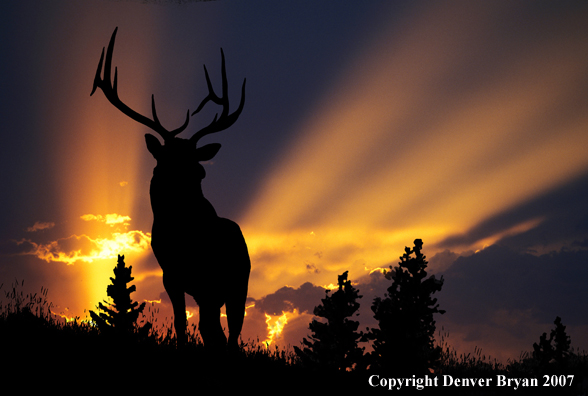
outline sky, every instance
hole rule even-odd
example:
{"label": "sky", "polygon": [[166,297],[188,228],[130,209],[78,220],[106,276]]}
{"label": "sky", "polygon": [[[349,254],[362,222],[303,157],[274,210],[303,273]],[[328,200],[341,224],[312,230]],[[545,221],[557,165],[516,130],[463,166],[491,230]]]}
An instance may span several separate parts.
{"label": "sky", "polygon": [[[252,261],[247,310],[242,337],[284,347],[299,345],[313,317],[312,311],[345,270],[362,297],[359,319],[363,328],[376,326],[370,307],[374,298],[383,296],[390,284],[382,275],[418,237],[423,240],[430,273],[445,279],[442,291],[435,295],[446,314],[436,317],[438,329],[459,352],[473,352],[475,347],[503,362],[528,350],[560,315],[575,348],[588,349],[588,73],[588,4],[583,1],[496,1],[492,2],[438,1],[182,1],[32,0],[0,4],[0,88],[2,131],[0,135],[0,283],[6,291],[16,280],[33,293],[47,287],[55,315],[85,319],[103,298],[119,253],[133,269],[136,301],[145,301],[161,323],[171,317],[171,306],[162,286],[161,271],[149,247],[152,218],[148,190],[155,161],[146,149],[143,135],[151,131],[120,113],[99,93],[89,96],[101,52],[118,26],[113,62],[118,69],[118,89],[121,99],[138,112],[150,116],[150,95],[154,94],[159,118],[168,129],[178,128],[208,93],[202,64],[206,64],[214,86],[220,85],[220,47],[225,53],[232,107],[237,105],[242,81],[247,78],[245,108],[232,128],[202,139],[202,144],[217,142],[223,145],[216,157],[205,164],[204,193],[220,215],[238,222],[244,234]],[[209,104],[181,136],[187,137],[209,122],[218,110]],[[188,298],[189,322],[198,323],[198,307]],[[221,268],[214,282],[224,281]]]}

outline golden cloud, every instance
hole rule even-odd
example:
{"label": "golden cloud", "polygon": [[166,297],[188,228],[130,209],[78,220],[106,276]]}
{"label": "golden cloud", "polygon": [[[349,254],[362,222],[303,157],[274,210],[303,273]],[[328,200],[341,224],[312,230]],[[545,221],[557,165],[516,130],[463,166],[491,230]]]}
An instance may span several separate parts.
{"label": "golden cloud", "polygon": [[27,228],[26,231],[31,232],[35,232],[41,230],[53,228],[56,224],[53,222],[34,222],[36,223],[32,226]]}
{"label": "golden cloud", "polygon": [[47,262],[62,262],[70,265],[79,261],[91,263],[95,260],[104,259],[116,259],[121,252],[140,253],[149,249],[151,238],[151,234],[137,230],[120,233],[112,233],[110,237],[106,238],[92,238],[86,235],[74,235],[45,243],[37,243],[28,239],[24,239],[18,242],[18,245],[24,245],[30,248],[24,254],[36,256],[41,259]]}
{"label": "golden cloud", "polygon": [[129,216],[125,216],[114,213],[112,214],[100,215],[86,214],[81,216],[80,218],[85,221],[90,221],[94,220],[100,222],[102,222],[108,225],[113,226],[119,224],[126,226],[128,226],[131,219]]}

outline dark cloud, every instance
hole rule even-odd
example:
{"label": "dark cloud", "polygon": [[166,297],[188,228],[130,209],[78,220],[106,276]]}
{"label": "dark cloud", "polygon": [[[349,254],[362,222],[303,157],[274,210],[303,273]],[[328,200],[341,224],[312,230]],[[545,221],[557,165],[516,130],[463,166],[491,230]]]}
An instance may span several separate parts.
{"label": "dark cloud", "polygon": [[485,239],[509,230],[521,224],[538,219],[543,219],[537,226],[527,231],[514,235],[503,237],[499,243],[520,251],[558,245],[569,245],[575,241],[584,240],[588,237],[588,207],[587,203],[588,191],[588,173],[576,179],[486,219],[463,234],[450,236],[438,243],[437,247],[452,249],[459,246],[468,246]]}
{"label": "dark cloud", "polygon": [[[453,252],[447,249],[436,254],[429,259],[428,258],[429,267],[431,271],[436,273],[443,272],[449,268],[460,256],[460,254]],[[467,256],[467,253],[462,253],[461,256]]]}
{"label": "dark cloud", "polygon": [[588,342],[585,331],[588,325],[585,308],[588,304],[588,291],[585,280],[588,275],[588,250],[562,250],[542,255],[535,255],[514,250],[507,246],[493,245],[474,254],[458,257],[448,269],[442,272],[445,282],[442,290],[436,295],[442,309],[447,310],[446,314],[437,316],[437,329],[452,335],[447,342],[462,353],[472,352],[475,346],[504,362],[509,358],[518,358],[521,351],[529,351],[542,333],[551,331],[556,315],[561,317],[572,340],[572,347],[585,349]]}
{"label": "dark cloud", "polygon": [[360,321],[360,326],[359,330],[363,330],[367,327],[377,327],[377,322],[373,317],[374,313],[371,309],[373,302],[376,297],[384,298],[388,287],[391,285],[391,281],[385,278],[381,272],[376,271],[357,280],[357,285],[352,278],[351,280],[355,288],[359,291],[360,299],[359,298],[360,307],[358,311],[358,317],[354,319]]}
{"label": "dark cloud", "polygon": [[37,231],[49,229],[54,227],[56,223],[52,222],[38,222],[38,221],[32,226],[27,228],[26,231],[31,232],[35,232]]}
{"label": "dark cloud", "polygon": [[315,306],[319,305],[321,299],[325,297],[325,289],[318,286],[314,286],[311,282],[306,282],[296,289],[290,286],[286,286],[279,289],[274,293],[266,295],[260,299],[255,301],[255,307],[260,310],[271,315],[278,315],[284,312],[291,312],[295,309],[302,313],[307,312],[312,313]]}
{"label": "dark cloud", "polygon": [[511,311],[528,312],[532,320],[548,323],[559,315],[569,324],[578,325],[588,324],[585,310],[578,308],[588,306],[588,289],[585,284],[588,277],[588,251],[561,251],[539,256],[517,252],[505,246],[494,245],[468,257],[461,257],[444,273],[445,283],[439,299],[457,323],[468,324],[482,322],[502,311]]}
{"label": "dark cloud", "polygon": [[320,271],[316,266],[315,264],[308,262],[306,264],[306,268],[309,273],[313,273],[317,274],[321,272]]}

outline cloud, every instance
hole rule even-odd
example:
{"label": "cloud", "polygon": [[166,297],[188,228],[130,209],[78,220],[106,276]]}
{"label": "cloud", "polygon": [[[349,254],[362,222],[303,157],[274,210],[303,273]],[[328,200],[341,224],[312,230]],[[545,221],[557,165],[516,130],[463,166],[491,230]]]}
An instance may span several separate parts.
{"label": "cloud", "polygon": [[551,250],[556,246],[572,246],[588,237],[588,208],[585,198],[588,194],[588,173],[541,194],[486,218],[462,234],[456,234],[446,237],[435,246],[450,249],[463,246],[470,246],[480,241],[491,240],[519,251],[538,250],[543,253]]}
{"label": "cloud", "polygon": [[468,257],[459,257],[452,266],[444,274],[446,280],[442,298],[449,309],[459,313],[459,320],[463,323],[477,322],[493,315],[500,310],[512,310],[529,311],[533,319],[545,322],[552,321],[558,314],[570,324],[588,324],[588,319],[578,307],[588,305],[588,290],[585,286],[585,281],[588,277],[588,251],[560,251],[538,256],[526,253],[519,253],[506,246],[494,245]]}
{"label": "cloud", "polygon": [[320,304],[320,300],[325,297],[325,289],[319,286],[314,286],[311,282],[306,282],[296,289],[289,286],[285,286],[279,289],[275,292],[267,295],[255,301],[255,307],[270,315],[278,315],[284,312],[292,312],[296,310],[300,313],[309,312],[313,312],[315,306]]}
{"label": "cloud", "polygon": [[52,222],[34,222],[36,223],[32,226],[27,228],[26,231],[31,232],[35,232],[41,230],[50,229],[54,227],[56,223]]}
{"label": "cloud", "polygon": [[[248,313],[247,325],[256,329],[267,332],[267,341],[273,341],[275,336],[280,336],[280,345],[296,345],[300,343],[303,337],[307,337],[309,333],[308,326],[314,317],[313,312],[315,307],[322,303],[322,299],[326,297],[326,287],[316,286],[309,282],[305,282],[298,288],[287,286],[281,288],[257,300],[249,298],[254,305]],[[363,326],[376,326],[370,309],[373,299],[377,296],[382,296],[390,282],[380,272],[365,276],[357,281],[350,278],[355,287],[359,289],[362,296],[360,300],[360,317],[353,318],[360,321]],[[284,325],[276,335],[276,326],[281,327],[278,325]],[[329,288],[337,288],[332,283]]]}
{"label": "cloud", "polygon": [[129,216],[125,216],[114,213],[112,214],[100,215],[86,214],[81,216],[80,218],[85,221],[93,221],[93,220],[104,223],[111,226],[111,227],[115,225],[121,224],[125,226],[128,226],[131,219]]}
{"label": "cloud", "polygon": [[92,238],[86,235],[74,235],[45,243],[37,243],[29,239],[22,239],[16,243],[25,250],[20,254],[30,255],[35,256],[47,262],[62,262],[68,264],[73,264],[79,261],[92,263],[94,260],[105,259],[116,259],[117,255],[123,253],[140,253],[149,249],[151,238],[151,234],[136,230],[123,233],[112,233],[110,237],[106,238]]}
{"label": "cloud", "polygon": [[[449,268],[460,256],[460,254],[453,252],[448,249],[439,252],[428,259],[428,268],[432,271],[436,273],[443,272]],[[467,256],[468,254],[461,253],[462,256]],[[473,254],[473,252],[470,253]]]}
{"label": "cloud", "polygon": [[475,346],[483,347],[485,351],[492,351],[499,359],[516,358],[522,350],[531,350],[532,343],[537,341],[540,334],[549,331],[556,316],[561,317],[572,338],[572,346],[585,348],[588,339],[583,331],[588,325],[588,319],[583,308],[588,304],[588,290],[584,282],[588,277],[588,250],[573,251],[565,250],[539,255],[519,252],[506,246],[494,245],[466,257],[461,256],[443,273],[445,281],[442,291],[437,295],[441,308],[448,312],[438,318],[438,330],[442,326],[455,337],[449,342],[461,347],[462,351],[471,352]]}
{"label": "cloud", "polygon": [[309,273],[313,273],[317,274],[321,272],[320,271],[313,263],[309,262],[307,262],[306,264],[306,268]]}

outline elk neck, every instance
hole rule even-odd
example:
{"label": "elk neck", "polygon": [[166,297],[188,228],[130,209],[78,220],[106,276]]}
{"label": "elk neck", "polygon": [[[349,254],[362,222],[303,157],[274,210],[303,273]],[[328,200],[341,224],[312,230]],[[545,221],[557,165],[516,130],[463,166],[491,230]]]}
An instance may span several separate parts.
{"label": "elk neck", "polygon": [[158,165],[154,169],[153,176],[151,180],[150,191],[151,205],[155,221],[168,218],[184,218],[189,221],[200,219],[209,219],[212,217],[217,217],[216,212],[208,200],[204,197],[201,184],[202,179],[197,176],[194,172],[170,172]]}

